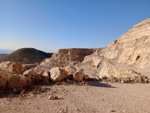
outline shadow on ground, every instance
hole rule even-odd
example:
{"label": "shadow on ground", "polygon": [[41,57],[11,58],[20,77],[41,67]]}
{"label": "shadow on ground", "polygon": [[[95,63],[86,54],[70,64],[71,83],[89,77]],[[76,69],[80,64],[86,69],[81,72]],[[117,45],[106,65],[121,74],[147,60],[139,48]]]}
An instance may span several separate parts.
{"label": "shadow on ground", "polygon": [[[14,97],[16,97],[24,95],[31,93],[34,95],[35,95],[46,92],[51,90],[51,87],[48,87],[51,85],[37,85],[24,89],[15,89],[13,90],[9,89],[1,90],[0,88],[0,98],[9,97],[9,98]],[[114,87],[107,83],[103,83],[100,81],[93,79],[90,80],[83,83],[81,82],[74,82],[76,81],[72,82],[76,84],[74,85],[79,85],[83,86],[86,85],[98,87],[111,88],[117,88],[115,87]],[[60,84],[57,85],[70,85],[72,85],[68,83],[68,84],[65,82],[60,82]],[[58,84],[50,84],[52,85],[56,85]]]}
{"label": "shadow on ground", "polygon": [[17,89],[11,90],[13,89],[9,89],[1,90],[0,88],[0,98],[5,98],[3,97],[10,98],[19,97],[27,95],[30,93],[33,93],[31,94],[35,95],[39,94],[44,93],[51,90],[52,89],[48,86],[50,85],[34,85],[36,86],[32,86],[29,88],[21,89]]}
{"label": "shadow on ground", "polygon": [[88,81],[88,84],[92,86],[100,87],[111,88],[117,88],[115,87],[114,87],[107,83],[103,83],[99,81]]}

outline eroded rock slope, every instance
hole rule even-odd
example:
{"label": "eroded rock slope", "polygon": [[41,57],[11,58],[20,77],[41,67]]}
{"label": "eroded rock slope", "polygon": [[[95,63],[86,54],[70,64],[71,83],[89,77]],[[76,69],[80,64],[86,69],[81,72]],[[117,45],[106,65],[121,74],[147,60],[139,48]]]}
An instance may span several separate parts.
{"label": "eroded rock slope", "polygon": [[150,78],[150,18],[149,18],[145,20],[136,25],[126,33],[124,34],[116,40],[111,43],[106,47],[99,52],[97,51],[91,55],[86,57],[85,58],[81,65],[79,65],[80,68],[84,68],[84,70],[86,73],[90,73],[91,75],[99,77],[106,76],[124,77],[133,76],[144,76],[142,75],[149,76]]}
{"label": "eroded rock slope", "polygon": [[144,76],[150,76],[150,25],[150,18],[147,19],[137,24],[131,29],[126,33],[121,36],[116,40],[111,43],[106,47],[105,48],[93,49],[62,49],[60,50],[49,59],[47,59],[38,66],[35,70],[38,71],[45,70],[49,70],[53,67],[65,67],[69,65],[76,67],[78,69],[82,68],[84,71],[84,73],[92,77],[96,78],[100,78],[104,76],[111,77],[109,76],[119,77],[123,77]]}
{"label": "eroded rock slope", "polygon": [[77,64],[82,62],[83,61],[85,56],[90,55],[95,52],[96,49],[88,49],[78,48],[75,48],[71,49],[60,49],[57,53],[53,54],[51,58],[48,58],[46,59],[39,65],[34,69],[37,71],[41,71],[45,70],[49,71],[51,68],[56,67],[65,67],[69,65],[73,65],[73,66]]}

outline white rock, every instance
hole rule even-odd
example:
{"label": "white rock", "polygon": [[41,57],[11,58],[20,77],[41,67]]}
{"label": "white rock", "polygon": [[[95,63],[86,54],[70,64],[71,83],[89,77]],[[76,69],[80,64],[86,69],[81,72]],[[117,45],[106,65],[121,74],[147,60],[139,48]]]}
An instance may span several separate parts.
{"label": "white rock", "polygon": [[47,98],[50,100],[54,100],[58,99],[58,96],[55,96],[51,95]]}
{"label": "white rock", "polygon": [[80,69],[76,71],[73,76],[73,79],[77,81],[82,81],[84,76],[84,70],[82,69]]}
{"label": "white rock", "polygon": [[73,66],[68,66],[64,68],[68,73],[68,75],[72,75],[78,70]]}
{"label": "white rock", "polygon": [[25,71],[25,67],[24,69],[22,65],[20,62],[9,61],[4,62],[0,63],[0,69],[5,70],[11,73],[15,74],[19,74],[24,72]]}
{"label": "white rock", "polygon": [[63,80],[67,78],[68,74],[66,71],[67,70],[64,70],[58,67],[55,67],[51,69],[50,72],[51,79],[55,82],[58,82]]}

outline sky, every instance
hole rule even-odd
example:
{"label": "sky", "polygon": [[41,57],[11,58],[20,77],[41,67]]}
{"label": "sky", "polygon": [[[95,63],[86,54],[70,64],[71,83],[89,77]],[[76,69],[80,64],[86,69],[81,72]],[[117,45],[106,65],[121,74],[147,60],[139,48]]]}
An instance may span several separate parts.
{"label": "sky", "polygon": [[48,52],[55,52],[61,48],[98,48],[107,46],[111,42],[119,38],[122,34],[126,33],[130,29],[136,24],[150,17],[150,0],[0,0],[0,50],[7,50],[7,52],[13,50],[26,47],[31,47],[39,49]]}

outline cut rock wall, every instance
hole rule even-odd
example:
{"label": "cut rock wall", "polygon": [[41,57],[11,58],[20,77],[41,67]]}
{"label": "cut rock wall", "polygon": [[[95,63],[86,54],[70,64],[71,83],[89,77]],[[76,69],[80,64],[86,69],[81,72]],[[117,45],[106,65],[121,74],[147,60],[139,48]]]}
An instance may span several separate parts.
{"label": "cut rock wall", "polygon": [[89,55],[95,52],[97,50],[95,49],[85,49],[77,48],[73,48],[71,49],[63,49],[57,50],[59,51],[51,56],[53,57],[44,60],[39,66],[37,66],[35,70],[39,71],[40,69],[40,71],[43,70],[49,70],[53,67],[65,67],[69,65],[74,65],[83,61],[85,56]]}
{"label": "cut rock wall", "polygon": [[118,40],[116,40],[111,43],[106,47],[101,50],[101,51],[85,57],[85,58],[81,65],[79,65],[80,68],[84,68],[85,73],[90,73],[91,76],[101,77],[104,76],[113,76],[117,77],[130,76],[148,76],[150,77],[150,33],[150,18],[149,18],[145,20],[136,25],[126,33],[119,37]]}
{"label": "cut rock wall", "polygon": [[84,70],[85,74],[86,74],[94,78],[100,78],[104,76],[112,77],[110,76],[118,77],[139,76],[150,76],[150,28],[150,18],[147,19],[141,22],[136,25],[126,33],[121,36],[116,40],[111,43],[106,47],[105,48],[93,49],[61,49],[49,59],[47,59],[41,63],[37,68],[36,66],[36,70],[49,70],[53,67],[65,67],[69,65],[76,67],[77,69],[80,68]]}

